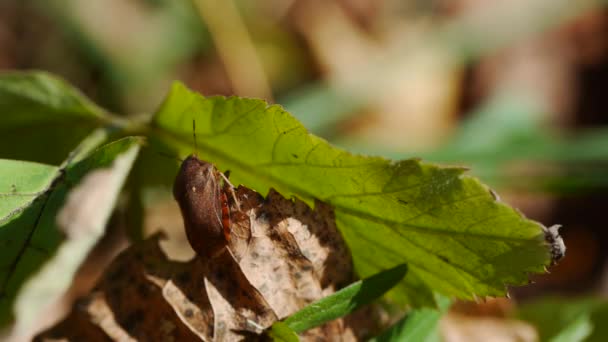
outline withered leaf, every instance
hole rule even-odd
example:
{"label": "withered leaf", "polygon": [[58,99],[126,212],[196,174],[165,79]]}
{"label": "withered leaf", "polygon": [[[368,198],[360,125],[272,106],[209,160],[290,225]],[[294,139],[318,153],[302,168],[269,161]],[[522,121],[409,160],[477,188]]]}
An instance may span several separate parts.
{"label": "withered leaf", "polygon": [[[80,339],[84,336],[93,340],[102,336],[107,340],[174,340],[235,341],[255,339],[276,321],[282,319],[350,282],[354,278],[349,252],[335,226],[331,209],[319,204],[314,211],[301,201],[287,200],[274,191],[265,199],[253,190],[241,186],[234,190],[235,200],[230,202],[231,225],[231,238],[224,250],[211,257],[196,256],[188,262],[170,261],[158,246],[159,234],[131,247],[115,260],[92,293],[74,306],[72,312],[64,321],[39,335],[37,339],[57,338]],[[340,319],[301,334],[301,340],[353,340],[356,333]],[[357,327],[367,331],[374,320],[368,318],[366,324]]]}

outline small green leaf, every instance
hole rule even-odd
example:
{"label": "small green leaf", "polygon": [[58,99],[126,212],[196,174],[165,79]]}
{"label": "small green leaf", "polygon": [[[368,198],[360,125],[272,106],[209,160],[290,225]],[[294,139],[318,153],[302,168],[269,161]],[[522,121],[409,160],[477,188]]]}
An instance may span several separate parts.
{"label": "small green leaf", "polygon": [[604,341],[608,340],[608,328],[605,323],[608,319],[608,302],[604,299],[596,298],[570,299],[554,297],[548,297],[521,306],[517,314],[517,318],[530,322],[536,327],[541,341],[561,342],[564,341]]}
{"label": "small green leaf", "polygon": [[57,77],[44,72],[12,72],[0,74],[0,104],[11,109],[12,115],[2,115],[2,124],[19,126],[28,124],[33,121],[44,122],[66,119],[96,117],[101,118],[106,115],[104,111],[89,100],[76,89]]}
{"label": "small green leaf", "polygon": [[566,342],[583,341],[590,336],[593,330],[593,325],[590,317],[586,314],[585,314],[578,317],[569,324],[563,328],[560,332],[550,339],[549,341],[554,342]]}
{"label": "small green leaf", "polygon": [[[111,120],[108,114],[89,100],[76,89],[59,78],[43,72],[11,72],[9,73],[0,73],[0,137],[0,156],[7,158],[14,158],[34,160],[49,163],[59,163],[62,158],[96,127]],[[53,143],[53,148],[42,148],[49,143]]]}
{"label": "small green leaf", "polygon": [[285,323],[280,321],[273,324],[268,332],[268,336],[272,338],[273,341],[280,342],[298,342],[299,338],[297,334]]}
{"label": "small green leaf", "polygon": [[155,137],[180,149],[180,154],[185,155],[193,151],[192,122],[196,121],[197,144],[200,157],[216,164],[222,170],[231,169],[234,183],[246,185],[265,195],[272,186],[286,197],[296,196],[311,205],[320,200],[333,206],[337,225],[349,246],[359,275],[365,277],[403,263],[408,263],[408,274],[392,294],[395,299],[417,305],[434,305],[434,292],[466,299],[487,295],[498,296],[505,294],[505,284],[519,285],[528,283],[528,273],[543,272],[551,260],[541,224],[526,219],[515,210],[499,201],[489,189],[474,178],[464,175],[465,169],[457,167],[442,167],[415,160],[390,161],[382,158],[353,155],[330,145],[324,140],[311,134],[296,120],[279,106],[270,106],[260,100],[216,97],[206,98],[176,83],[154,118],[152,132]]}
{"label": "small green leaf", "polygon": [[305,307],[283,321],[293,330],[297,333],[302,332],[353,312],[360,307],[369,303],[381,296],[397,284],[403,278],[407,271],[406,265],[400,265],[391,269],[383,271],[366,279],[358,281],[339,291]]}
{"label": "small green leaf", "polygon": [[30,162],[12,160],[0,159],[0,188],[2,192],[0,194],[0,222],[4,222],[40,195],[52,181],[58,171],[58,167]]}
{"label": "small green leaf", "polygon": [[369,342],[409,341],[431,342],[440,341],[438,325],[439,321],[449,307],[450,302],[448,298],[443,297],[438,299],[439,305],[439,309],[424,308],[413,310],[379,336],[370,340]]}
{"label": "small green leaf", "polygon": [[140,139],[131,137],[119,140],[87,153],[103,135],[94,134],[78,147],[61,167],[57,167],[14,161],[0,161],[0,193],[7,195],[0,197],[0,206],[2,213],[0,224],[0,299],[0,329],[15,320],[15,331],[27,331],[31,323],[44,308],[58,298],[70,284],[74,273],[102,233],[124,181],[138,152]]}

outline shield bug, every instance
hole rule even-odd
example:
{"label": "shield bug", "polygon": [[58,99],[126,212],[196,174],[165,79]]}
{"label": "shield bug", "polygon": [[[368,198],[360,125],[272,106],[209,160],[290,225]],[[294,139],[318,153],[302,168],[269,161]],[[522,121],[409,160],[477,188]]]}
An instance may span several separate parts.
{"label": "shield bug", "polygon": [[191,155],[182,162],[174,183],[173,192],[175,198],[179,205],[184,221],[187,237],[193,249],[200,255],[210,257],[214,256],[226,246],[230,239],[230,210],[227,193],[231,186],[221,173],[211,163],[201,160],[195,155]]}

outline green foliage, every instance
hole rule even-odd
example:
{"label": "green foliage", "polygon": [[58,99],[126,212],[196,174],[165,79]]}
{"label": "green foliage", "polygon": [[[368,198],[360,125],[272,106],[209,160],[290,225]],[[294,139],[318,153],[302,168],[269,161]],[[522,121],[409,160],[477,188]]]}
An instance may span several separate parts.
{"label": "green foliage", "polygon": [[295,342],[299,341],[298,335],[285,323],[280,321],[274,323],[271,327],[267,334],[273,341],[278,342]]}
{"label": "green foliage", "polygon": [[[54,276],[61,284],[54,293],[59,293],[100,232],[133,161],[137,139],[127,138],[90,152],[105,139],[134,134],[146,134],[154,150],[184,157],[198,147],[200,157],[232,171],[232,182],[244,184],[264,194],[273,187],[287,197],[296,196],[312,206],[318,200],[334,206],[337,224],[350,248],[359,276],[366,277],[401,264],[407,264],[408,273],[391,292],[392,298],[414,305],[435,305],[436,292],[461,298],[504,294],[506,284],[515,285],[527,283],[527,273],[543,271],[550,259],[542,227],[496,199],[491,191],[477,180],[466,175],[463,168],[442,167],[413,159],[398,161],[355,155],[331,146],[324,140],[312,135],[296,120],[279,106],[269,106],[261,100],[216,97],[206,98],[176,84],[150,123],[124,120],[105,113],[68,85],[42,72],[0,75],[0,109],[4,114],[0,126],[10,134],[0,139],[16,139],[0,148],[0,155],[37,160],[54,160],[58,153],[66,155],[73,150],[67,161],[58,167],[18,162],[2,162],[3,170],[0,211],[4,218],[0,227],[0,244],[16,246],[2,250],[3,322],[9,321],[18,303],[28,303],[27,279],[47,275],[48,256],[61,256],[63,246],[70,246],[66,234],[57,227],[56,217],[73,191],[91,174],[108,167],[124,156],[129,160],[116,173],[101,215],[95,219],[96,232],[74,249],[80,252]],[[151,188],[172,182],[177,164],[149,152],[137,163],[129,184],[130,198],[140,199]],[[102,127],[74,150],[75,142],[96,127]],[[192,122],[196,123],[196,144],[193,140]],[[32,136],[15,133],[19,131],[34,132]]]}
{"label": "green foliage", "polygon": [[[100,108],[87,99],[73,87],[61,80],[44,72],[13,72],[0,74],[0,108],[3,112],[0,116],[0,155],[4,158],[34,160],[40,162],[58,164],[68,153],[76,145],[95,128],[110,120],[109,116]],[[43,148],[51,144],[53,148]]]}
{"label": "green foliage", "polygon": [[69,121],[92,117],[103,118],[105,114],[103,110],[90,101],[77,90],[70,85],[56,77],[43,72],[30,73],[26,72],[3,73],[0,85],[0,105],[10,110],[10,115],[2,115],[2,124],[17,125],[29,124],[33,122]]}
{"label": "green foliage", "polygon": [[516,211],[495,199],[491,191],[477,180],[463,174],[464,168],[441,167],[412,159],[394,162],[381,158],[354,155],[331,146],[324,140],[312,135],[296,120],[279,106],[269,106],[261,100],[216,97],[204,98],[177,83],[153,120],[153,130],[160,138],[175,144],[183,154],[193,150],[192,122],[196,121],[197,144],[202,158],[215,163],[222,169],[230,169],[234,182],[245,184],[265,195],[272,186],[287,197],[296,196],[312,205],[316,199],[331,204],[335,209],[336,221],[353,254],[355,265],[360,275],[365,277],[401,263],[408,263],[409,273],[393,293],[394,298],[417,305],[434,303],[433,291],[462,298],[471,298],[475,295],[504,295],[506,284],[517,285],[527,283],[527,272],[542,272],[550,261],[541,226],[524,218]]}
{"label": "green foliage", "polygon": [[413,310],[379,336],[370,340],[370,342],[408,341],[432,342],[436,341],[440,341],[439,330],[438,324],[440,319],[449,307],[450,302],[447,298],[443,297],[438,299],[439,306],[439,310],[428,308],[424,308]]}
{"label": "green foliage", "polygon": [[556,342],[595,341],[599,342],[608,340],[608,326],[604,323],[608,321],[608,302],[603,299],[596,298],[570,299],[554,297],[549,297],[522,306],[517,314],[518,318],[532,323],[538,329],[540,341]]}
{"label": "green foliage", "polygon": [[0,211],[1,223],[7,220],[13,215],[22,208],[30,203],[41,194],[52,181],[57,174],[58,168],[54,166],[22,161],[0,159],[0,188],[3,192],[1,194]]}
{"label": "green foliage", "polygon": [[366,279],[356,282],[341,290],[316,302],[309,305],[287,318],[284,322],[291,329],[297,333],[303,332],[307,330],[321,325],[334,319],[345,316],[353,312],[357,309],[371,302],[381,296],[387,291],[393,287],[403,278],[407,271],[407,265],[400,265],[391,269],[381,272]]}
{"label": "green foliage", "polygon": [[0,304],[0,328],[12,321],[16,312],[21,324],[26,325],[33,319],[36,313],[57,298],[69,286],[72,276],[84,258],[102,233],[123,183],[137,154],[139,142],[138,138],[127,138],[119,140],[87,153],[95,144],[100,142],[100,135],[94,134],[76,149],[61,167],[56,167],[27,162],[0,160],[0,190],[2,197],[0,224]]}

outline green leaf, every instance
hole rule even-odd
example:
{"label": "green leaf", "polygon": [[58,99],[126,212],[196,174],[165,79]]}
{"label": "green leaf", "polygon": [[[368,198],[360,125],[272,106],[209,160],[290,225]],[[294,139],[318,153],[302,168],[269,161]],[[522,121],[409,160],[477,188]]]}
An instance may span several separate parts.
{"label": "green leaf", "polygon": [[[71,149],[75,146],[96,127],[110,120],[110,116],[85,97],[76,89],[62,80],[43,72],[12,72],[8,73],[0,73],[0,137],[0,155],[4,158],[36,160],[40,162],[53,163],[59,163]],[[54,148],[41,148],[51,143]]]}
{"label": "green leaf", "polygon": [[30,162],[12,160],[0,159],[0,188],[2,191],[0,194],[0,222],[3,222],[19,211],[22,208],[28,205],[44,191],[58,173],[58,167]]}
{"label": "green leaf", "polygon": [[207,98],[190,91],[180,84],[175,85],[153,120],[152,133],[160,139],[173,144],[185,154],[193,150],[192,123],[196,121],[197,144],[202,158],[215,163],[221,170],[231,169],[234,183],[246,185],[265,195],[272,186],[286,197],[296,196],[313,206],[316,199],[331,204],[335,210],[336,222],[352,252],[355,265],[362,278],[403,263],[408,263],[408,275],[392,294],[395,299],[419,305],[434,304],[433,291],[466,299],[488,295],[497,296],[505,294],[505,284],[518,285],[528,283],[527,273],[542,272],[551,261],[541,225],[525,218],[517,211],[497,200],[490,190],[476,179],[465,175],[463,168],[438,166],[413,159],[398,161],[355,155],[331,146],[324,140],[312,135],[296,120],[279,106],[270,106],[261,100],[215,97]]}
{"label": "green leaf", "polygon": [[314,327],[319,326],[327,322],[349,314],[353,312],[360,307],[369,303],[381,296],[393,287],[403,278],[407,271],[407,265],[400,265],[391,269],[383,271],[366,279],[358,281],[344,288],[337,292],[307,306],[290,316],[283,322],[298,334]]}
{"label": "green leaf", "polygon": [[278,321],[273,324],[268,332],[268,336],[272,338],[273,341],[280,342],[295,342],[299,341],[299,337],[288,325],[283,322]]}
{"label": "green leaf", "polygon": [[518,318],[532,323],[537,329],[541,341],[561,342],[564,341],[604,341],[608,340],[608,328],[605,323],[608,321],[608,303],[605,299],[595,298],[571,299],[552,297],[547,297],[521,306],[517,315]]}
{"label": "green leaf", "polygon": [[449,307],[450,301],[444,297],[438,298],[439,306],[439,310],[428,308],[424,308],[413,310],[379,336],[370,340],[369,342],[409,341],[414,341],[429,342],[440,341],[438,325],[439,321]]}
{"label": "green leaf", "polygon": [[88,153],[106,135],[95,133],[75,150],[61,167],[56,167],[25,162],[0,160],[0,206],[2,213],[0,220],[0,296],[0,329],[14,321],[17,333],[27,331],[31,323],[46,307],[60,296],[70,284],[74,273],[95,243],[103,233],[106,222],[112,210],[123,183],[138,152],[140,139],[131,137],[118,140]]}

